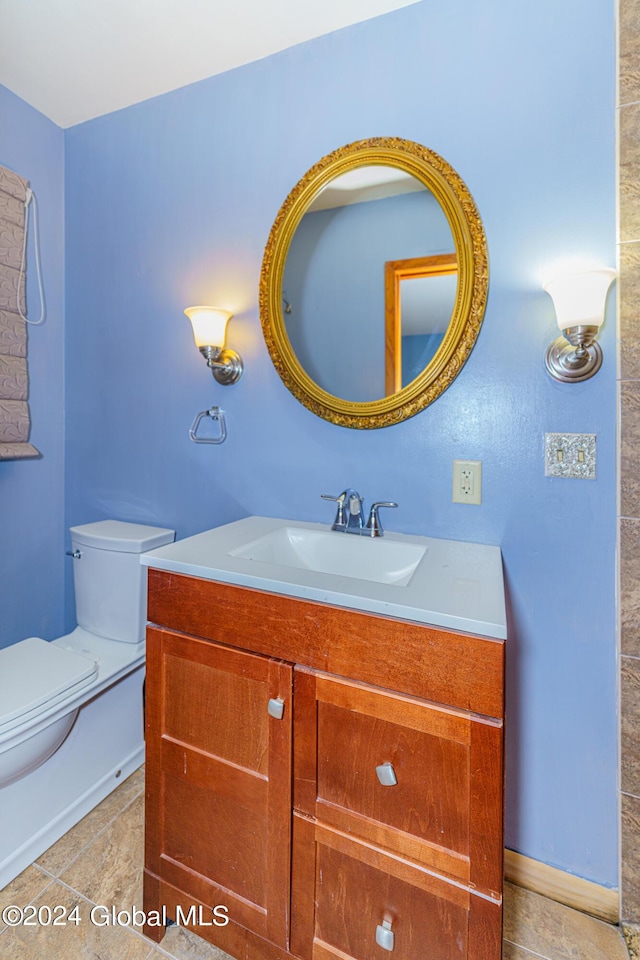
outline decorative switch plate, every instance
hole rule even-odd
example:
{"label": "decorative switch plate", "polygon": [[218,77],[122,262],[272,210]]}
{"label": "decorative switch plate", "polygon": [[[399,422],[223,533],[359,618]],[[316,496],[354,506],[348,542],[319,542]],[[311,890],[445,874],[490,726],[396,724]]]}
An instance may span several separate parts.
{"label": "decorative switch plate", "polygon": [[596,435],[586,434],[574,434],[546,433],[545,438],[545,475],[551,477],[575,478],[580,479],[596,479]]}

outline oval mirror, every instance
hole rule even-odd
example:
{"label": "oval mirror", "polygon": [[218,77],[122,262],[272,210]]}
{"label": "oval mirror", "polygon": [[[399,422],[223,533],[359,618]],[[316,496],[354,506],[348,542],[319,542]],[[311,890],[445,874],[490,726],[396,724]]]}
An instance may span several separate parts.
{"label": "oval mirror", "polygon": [[288,389],[314,413],[339,425],[360,428],[386,427],[416,414],[438,397],[459,373],[476,340],[484,314],[489,280],[485,234],[473,200],[461,178],[438,154],[413,142],[392,137],[357,141],[326,156],[305,175],[287,197],[272,228],[264,255],[260,285],[260,309],[263,332],[273,363]]}

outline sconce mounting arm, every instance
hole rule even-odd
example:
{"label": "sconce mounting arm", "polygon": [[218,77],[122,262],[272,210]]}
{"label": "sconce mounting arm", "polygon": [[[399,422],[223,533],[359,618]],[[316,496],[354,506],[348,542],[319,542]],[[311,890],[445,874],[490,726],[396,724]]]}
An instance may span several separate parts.
{"label": "sconce mounting arm", "polygon": [[236,383],[242,375],[244,367],[242,359],[238,353],[229,349],[206,345],[199,348],[217,382],[223,385],[230,385]]}

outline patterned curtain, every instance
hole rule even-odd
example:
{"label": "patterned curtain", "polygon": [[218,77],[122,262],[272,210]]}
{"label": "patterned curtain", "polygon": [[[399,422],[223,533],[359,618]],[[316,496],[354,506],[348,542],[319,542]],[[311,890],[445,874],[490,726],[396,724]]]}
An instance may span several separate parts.
{"label": "patterned curtain", "polygon": [[28,181],[0,165],[0,460],[11,460],[38,457],[40,453],[28,442],[30,427],[28,403],[27,340],[26,324],[18,309],[18,301],[22,314],[26,316],[25,276],[20,277],[20,271],[25,229],[25,201]]}

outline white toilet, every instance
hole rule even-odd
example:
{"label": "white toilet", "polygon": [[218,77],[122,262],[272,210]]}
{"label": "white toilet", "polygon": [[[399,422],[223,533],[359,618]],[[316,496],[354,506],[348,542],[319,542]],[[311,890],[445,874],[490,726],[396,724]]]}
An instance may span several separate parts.
{"label": "white toilet", "polygon": [[174,530],[108,520],[71,528],[78,627],[73,632],[51,642],[32,637],[0,650],[0,817],[12,830],[0,831],[0,889],[143,762],[142,685],[144,676],[146,608],[146,568],[140,564],[140,554],[175,540]]}

